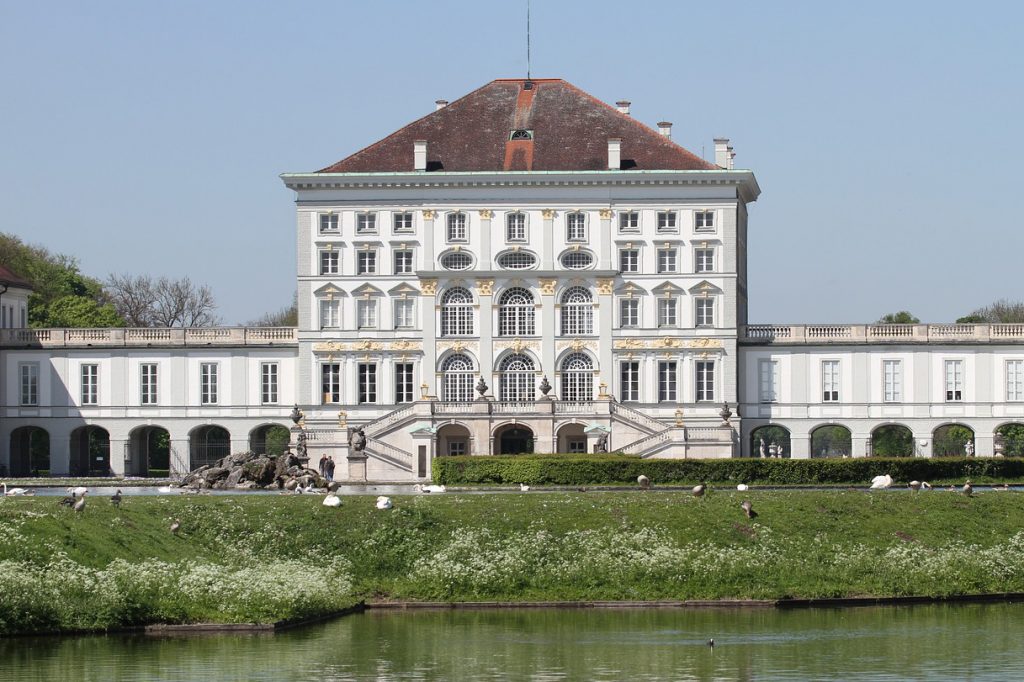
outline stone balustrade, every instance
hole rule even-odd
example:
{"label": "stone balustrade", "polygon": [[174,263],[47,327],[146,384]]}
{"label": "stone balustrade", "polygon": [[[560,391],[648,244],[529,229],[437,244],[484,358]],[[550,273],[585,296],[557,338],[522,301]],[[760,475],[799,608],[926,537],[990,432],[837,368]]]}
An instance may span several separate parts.
{"label": "stone balustrade", "polygon": [[882,344],[905,343],[1024,343],[1024,324],[871,324],[849,325],[787,325],[756,324],[739,327],[739,342],[748,345],[779,344]]}
{"label": "stone balustrade", "polygon": [[0,347],[11,348],[135,347],[195,347],[218,346],[297,346],[297,329],[290,327],[211,327],[207,328],[111,328],[89,329],[0,329]]}

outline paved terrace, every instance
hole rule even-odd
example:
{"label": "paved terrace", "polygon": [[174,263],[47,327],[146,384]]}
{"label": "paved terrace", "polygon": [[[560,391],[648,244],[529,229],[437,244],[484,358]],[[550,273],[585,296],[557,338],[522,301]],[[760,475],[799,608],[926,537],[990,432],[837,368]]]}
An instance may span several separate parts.
{"label": "paved terrace", "polygon": [[182,347],[237,346],[297,346],[297,329],[289,327],[212,327],[208,328],[110,328],[86,329],[0,329],[0,348],[67,348],[96,347]]}
{"label": "paved terrace", "polygon": [[778,325],[764,324],[741,327],[739,331],[739,342],[746,345],[845,344],[895,344],[1006,343],[1018,344],[1024,342],[1024,324],[889,324],[813,325]]}

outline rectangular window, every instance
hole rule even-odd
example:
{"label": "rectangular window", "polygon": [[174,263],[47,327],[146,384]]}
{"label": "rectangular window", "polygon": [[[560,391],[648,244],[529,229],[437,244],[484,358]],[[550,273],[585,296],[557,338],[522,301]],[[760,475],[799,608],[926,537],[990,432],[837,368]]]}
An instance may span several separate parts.
{"label": "rectangular window", "polygon": [[658,250],[657,265],[657,273],[674,273],[678,271],[678,262],[677,257],[678,253],[676,248],[662,248]]}
{"label": "rectangular window", "polygon": [[677,301],[676,297],[668,297],[664,298],[659,298],[657,303],[658,309],[658,326],[674,328],[678,326],[677,319]]}
{"label": "rectangular window", "polygon": [[201,363],[200,370],[201,404],[206,405],[217,404],[218,400],[218,365],[215,363]]}
{"label": "rectangular window", "polygon": [[278,396],[278,388],[279,366],[277,363],[262,363],[261,368],[261,400],[262,404],[277,404],[279,399]]}
{"label": "rectangular window", "polygon": [[359,213],[356,217],[356,234],[371,234],[376,233],[376,213]]}
{"label": "rectangular window", "polygon": [[767,403],[776,402],[778,398],[777,392],[778,382],[778,362],[774,360],[759,360],[759,400],[763,403]]}
{"label": "rectangular window", "polygon": [[946,401],[961,401],[963,389],[963,360],[947,360],[945,363],[945,379]]}
{"label": "rectangular window", "polygon": [[414,401],[413,367],[413,363],[398,363],[394,365],[395,369],[395,403],[408,403]]}
{"label": "rectangular window", "polygon": [[511,213],[506,216],[506,238],[507,242],[523,242],[527,241],[526,224],[526,216],[522,213]]}
{"label": "rectangular window", "polygon": [[371,249],[367,249],[357,252],[357,275],[377,274],[377,254],[375,250]]}
{"label": "rectangular window", "polygon": [[625,328],[634,328],[639,327],[639,300],[632,298],[624,298],[620,300],[620,327]]}
{"label": "rectangular window", "polygon": [[663,361],[658,363],[658,402],[675,402],[677,399],[677,363],[673,361]]}
{"label": "rectangular window", "polygon": [[414,327],[414,299],[394,299],[394,325],[396,329],[406,329]]}
{"label": "rectangular window", "polygon": [[337,233],[339,230],[339,218],[338,214],[333,213],[319,214],[319,229],[321,233]]}
{"label": "rectangular window", "polygon": [[20,365],[20,405],[25,406],[38,406],[39,402],[39,363],[27,363]]}
{"label": "rectangular window", "polygon": [[714,373],[715,363],[712,361],[698,361],[695,364],[696,375],[695,373],[695,395],[697,401],[714,401],[715,397],[714,388]]}
{"label": "rectangular window", "polygon": [[714,211],[697,211],[694,215],[694,230],[700,232],[710,232],[715,230],[714,215]]}
{"label": "rectangular window", "polygon": [[377,302],[373,299],[364,299],[357,302],[358,329],[377,328]]}
{"label": "rectangular window", "polygon": [[639,400],[639,361],[625,361],[620,364],[620,399],[622,402]]}
{"label": "rectangular window", "polygon": [[677,221],[677,216],[675,212],[657,212],[657,232],[662,233],[674,233],[678,232]]}
{"label": "rectangular window", "polygon": [[396,250],[394,253],[394,274],[398,275],[403,274],[409,274],[413,273],[413,250]]}
{"label": "rectangular window", "polygon": [[322,250],[320,253],[320,275],[330,275],[339,274],[339,252],[334,250]]}
{"label": "rectangular window", "polygon": [[463,242],[467,240],[467,216],[463,213],[453,213],[447,215],[447,241],[452,242]]}
{"label": "rectangular window", "polygon": [[322,299],[320,302],[320,329],[332,329],[340,327],[340,301],[335,299]]}
{"label": "rectangular window", "polygon": [[448,456],[462,456],[467,454],[467,442],[464,440],[448,440]]}
{"label": "rectangular window", "polygon": [[710,248],[699,248],[694,250],[695,258],[695,267],[694,271],[697,273],[710,272],[714,271],[714,250]]}
{"label": "rectangular window", "polygon": [[634,248],[626,248],[619,251],[620,271],[624,273],[635,273],[639,271],[639,250]]}
{"label": "rectangular window", "polygon": [[158,365],[154,363],[146,363],[140,365],[140,373],[141,405],[156,405],[158,401]]}
{"label": "rectangular window", "polygon": [[341,403],[340,386],[340,363],[326,363],[322,365],[322,389],[323,403]]}
{"label": "rectangular window", "polygon": [[575,212],[567,214],[567,220],[566,227],[567,231],[566,238],[568,242],[587,242],[586,217],[585,213]]}
{"label": "rectangular window", "polygon": [[822,393],[824,402],[837,402],[839,399],[840,377],[840,364],[838,360],[828,360],[822,362]]}
{"label": "rectangular window", "polygon": [[633,211],[619,212],[619,228],[620,232],[639,232],[639,212]]}
{"label": "rectangular window", "polygon": [[99,366],[96,364],[83,364],[81,367],[81,405],[98,405],[98,380]]}
{"label": "rectangular window", "polygon": [[883,360],[883,400],[886,402],[900,402],[902,399],[902,369],[900,360]]}
{"label": "rectangular window", "polygon": [[1006,401],[1020,401],[1024,400],[1024,360],[1008,360],[1006,363]]}
{"label": "rectangular window", "polygon": [[413,232],[413,214],[410,212],[392,213],[392,217],[393,233],[409,233]]}
{"label": "rectangular window", "polygon": [[358,404],[377,403],[377,365],[370,363],[358,363]]}
{"label": "rectangular window", "polygon": [[714,327],[714,308],[715,298],[695,298],[696,305],[695,314],[695,326],[700,327]]}

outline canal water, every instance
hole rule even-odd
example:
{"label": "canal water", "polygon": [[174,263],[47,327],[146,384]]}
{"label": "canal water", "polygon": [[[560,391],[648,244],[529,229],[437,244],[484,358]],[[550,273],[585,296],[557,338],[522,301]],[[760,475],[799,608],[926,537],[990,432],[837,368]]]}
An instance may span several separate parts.
{"label": "canal water", "polygon": [[332,680],[869,680],[1023,680],[1024,604],[983,604],[788,610],[762,609],[662,609],[374,611],[279,634],[245,635],[233,634],[155,638],[140,636],[100,636],[57,638],[16,638],[0,640],[0,679],[101,681],[132,680]]}

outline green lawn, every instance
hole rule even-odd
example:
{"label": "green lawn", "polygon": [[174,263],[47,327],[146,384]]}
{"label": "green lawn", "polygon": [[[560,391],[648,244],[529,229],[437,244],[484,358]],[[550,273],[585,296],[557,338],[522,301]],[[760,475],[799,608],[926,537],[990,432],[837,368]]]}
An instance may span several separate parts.
{"label": "green lawn", "polygon": [[[683,492],[606,492],[396,496],[394,510],[375,510],[373,497],[347,497],[339,509],[323,508],[320,496],[128,497],[118,510],[105,499],[90,499],[81,515],[57,506],[55,498],[8,498],[0,501],[0,632],[68,628],[98,629],[143,622],[242,621],[302,617],[339,609],[361,598],[440,600],[520,600],[744,598],[934,595],[1024,590],[1024,493],[987,491],[970,498],[950,492],[762,491],[737,492],[722,488],[699,500]],[[760,516],[748,521],[738,504],[748,498]],[[175,517],[182,522],[177,536],[167,529]]]}

